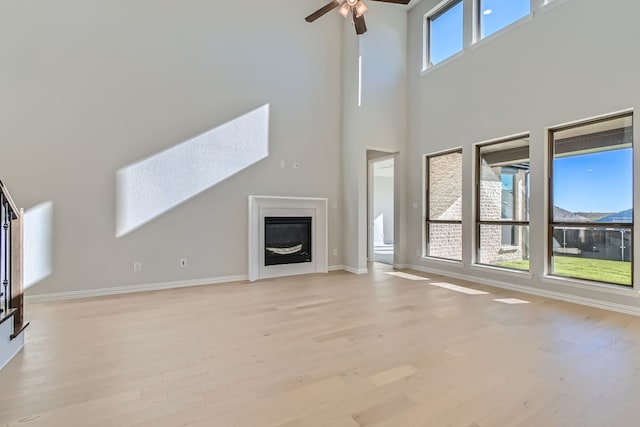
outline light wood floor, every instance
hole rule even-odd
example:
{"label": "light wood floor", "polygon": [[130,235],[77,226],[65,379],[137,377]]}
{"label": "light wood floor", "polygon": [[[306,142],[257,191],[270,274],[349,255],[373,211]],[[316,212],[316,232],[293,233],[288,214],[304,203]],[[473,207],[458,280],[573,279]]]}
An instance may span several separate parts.
{"label": "light wood floor", "polygon": [[[237,426],[241,427],[474,426],[638,426],[640,418],[640,318],[432,276],[430,281],[414,281],[386,274],[378,265],[369,275],[354,275],[344,272],[287,278],[250,283],[228,284],[33,305],[27,306],[28,327],[26,348],[0,372],[0,426]],[[431,285],[444,282],[462,284],[491,294],[470,295]],[[495,298],[519,297],[531,304],[511,305],[495,302]]]}

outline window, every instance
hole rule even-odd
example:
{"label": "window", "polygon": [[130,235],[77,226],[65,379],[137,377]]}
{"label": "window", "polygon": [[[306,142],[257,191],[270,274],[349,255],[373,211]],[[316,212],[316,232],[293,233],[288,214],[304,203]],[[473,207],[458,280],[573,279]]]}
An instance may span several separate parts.
{"label": "window", "polygon": [[479,31],[479,39],[482,39],[498,31],[530,13],[531,9],[531,5],[530,0],[478,0],[479,4],[477,9],[478,13],[477,19]]}
{"label": "window", "polygon": [[529,270],[529,145],[528,136],[477,146],[477,208],[478,218],[477,225],[478,263],[512,269]]}
{"label": "window", "polygon": [[426,256],[455,260],[462,260],[462,151],[456,151],[443,154],[428,156],[426,160],[426,175],[427,179],[426,188]]}
{"label": "window", "polygon": [[426,21],[428,46],[426,57],[428,60],[426,65],[431,66],[437,64],[463,50],[463,0],[451,3],[428,17]]}
{"label": "window", "polygon": [[[514,220],[516,217],[516,203],[514,190],[516,189],[519,182],[516,182],[517,172],[514,168],[504,167],[500,169],[501,193],[501,220]],[[503,246],[512,246],[516,244],[515,230],[512,225],[502,225],[502,237],[501,241]]]}
{"label": "window", "polygon": [[632,114],[619,116],[550,130],[550,178],[549,274],[593,281],[632,286],[633,182],[633,137]]}

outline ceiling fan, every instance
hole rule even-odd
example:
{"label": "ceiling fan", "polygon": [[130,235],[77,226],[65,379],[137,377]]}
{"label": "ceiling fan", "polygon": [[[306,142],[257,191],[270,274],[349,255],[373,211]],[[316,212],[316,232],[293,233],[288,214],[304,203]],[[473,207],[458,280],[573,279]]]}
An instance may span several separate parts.
{"label": "ceiling fan", "polygon": [[[352,16],[355,28],[356,34],[361,35],[367,31],[364,15],[368,8],[363,0],[333,0],[305,18],[306,22],[312,22],[334,9],[339,7],[339,13],[346,18],[350,13]],[[411,0],[370,0],[374,1],[407,5]]]}

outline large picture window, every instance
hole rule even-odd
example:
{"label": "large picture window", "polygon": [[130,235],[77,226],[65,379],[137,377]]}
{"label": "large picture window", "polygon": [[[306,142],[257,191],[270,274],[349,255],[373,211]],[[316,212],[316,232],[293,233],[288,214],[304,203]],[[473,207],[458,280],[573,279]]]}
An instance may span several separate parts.
{"label": "large picture window", "polygon": [[531,10],[531,5],[530,0],[478,0],[479,5],[477,9],[478,13],[477,19],[479,31],[479,40],[487,37],[529,14]]}
{"label": "large picture window", "polygon": [[430,66],[435,65],[463,50],[463,0],[452,2],[426,18],[427,46],[426,56],[427,60],[425,66]]}
{"label": "large picture window", "polygon": [[529,271],[529,146],[528,135],[518,138],[477,146],[477,193],[476,197],[478,218],[476,233],[478,248],[478,263],[495,266]]}
{"label": "large picture window", "polygon": [[455,260],[462,260],[462,151],[457,151],[426,157],[426,175],[427,179],[426,188],[426,255],[432,257]]}
{"label": "large picture window", "polygon": [[633,238],[633,137],[632,114],[609,118],[550,130],[551,159],[550,176],[549,273],[555,275],[628,286],[632,286]]}

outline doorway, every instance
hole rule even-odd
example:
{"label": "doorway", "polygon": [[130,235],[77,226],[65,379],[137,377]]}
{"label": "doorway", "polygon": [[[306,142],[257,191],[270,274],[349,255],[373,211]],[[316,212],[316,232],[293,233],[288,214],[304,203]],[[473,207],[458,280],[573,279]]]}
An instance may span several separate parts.
{"label": "doorway", "polygon": [[369,228],[368,237],[368,252],[370,261],[393,265],[394,259],[394,180],[395,158],[393,154],[384,153],[384,157],[371,158],[368,163],[369,174],[368,211]]}

